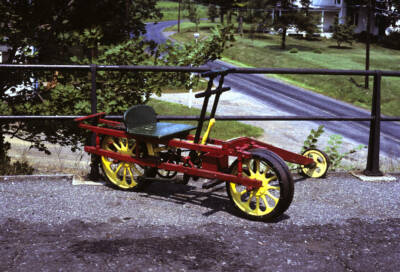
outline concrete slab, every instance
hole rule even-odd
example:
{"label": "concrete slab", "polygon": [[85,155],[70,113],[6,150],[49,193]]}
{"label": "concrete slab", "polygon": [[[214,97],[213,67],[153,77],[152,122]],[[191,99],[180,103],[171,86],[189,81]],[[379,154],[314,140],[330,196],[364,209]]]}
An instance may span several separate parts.
{"label": "concrete slab", "polygon": [[386,175],[380,176],[367,176],[365,175],[361,172],[353,172],[355,171],[349,173],[353,174],[352,175],[363,181],[372,182],[390,182],[397,181],[397,178],[393,176],[385,174]]}

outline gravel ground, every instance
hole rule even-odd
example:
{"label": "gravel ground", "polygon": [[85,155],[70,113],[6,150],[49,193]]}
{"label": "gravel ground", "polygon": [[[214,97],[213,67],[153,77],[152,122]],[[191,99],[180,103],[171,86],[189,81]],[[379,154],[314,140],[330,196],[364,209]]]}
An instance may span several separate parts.
{"label": "gravel ground", "polygon": [[201,183],[192,181],[187,185],[164,183],[154,183],[144,192],[126,192],[113,189],[107,186],[72,185],[71,178],[32,180],[28,177],[24,178],[3,180],[0,184],[0,202],[3,208],[0,214],[0,271],[62,271],[66,270],[147,271],[397,271],[400,266],[400,175],[395,182],[363,182],[346,173],[330,174],[326,179],[301,179],[295,176],[295,197],[289,210],[275,223],[252,222],[239,217],[232,208],[223,186],[208,190],[201,189]]}

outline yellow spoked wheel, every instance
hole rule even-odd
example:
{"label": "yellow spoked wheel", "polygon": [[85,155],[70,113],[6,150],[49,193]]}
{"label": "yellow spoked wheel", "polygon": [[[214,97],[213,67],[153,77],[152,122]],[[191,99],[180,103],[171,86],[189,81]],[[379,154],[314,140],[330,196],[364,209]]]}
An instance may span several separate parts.
{"label": "yellow spoked wheel", "polygon": [[[274,219],[284,213],[290,205],[293,198],[294,190],[293,180],[290,172],[287,166],[281,158],[274,153],[267,150],[259,149],[251,150],[252,158],[244,161],[242,165],[244,176],[262,181],[262,187],[249,191],[247,191],[245,186],[231,182],[226,183],[228,195],[236,208],[245,216],[251,219],[262,220],[266,221]],[[231,166],[231,173],[237,175],[237,161]]]}
{"label": "yellow spoked wheel", "polygon": [[[116,160],[102,155],[101,159],[101,163],[102,169],[107,179],[112,185],[116,186],[121,189],[127,190],[132,189],[142,189],[146,183],[146,182],[141,181],[137,178],[144,175],[149,176],[149,171],[145,168],[137,164],[123,161]],[[134,157],[136,153],[136,142],[134,139],[120,138],[110,136],[106,136],[101,143],[101,148],[107,150]]]}
{"label": "yellow spoked wheel", "polygon": [[325,176],[328,170],[330,162],[329,163],[329,158],[326,153],[317,149],[308,149],[301,154],[304,156],[313,159],[315,163],[315,167],[308,168],[302,165],[300,169],[300,173],[308,177],[315,178],[320,178]]}

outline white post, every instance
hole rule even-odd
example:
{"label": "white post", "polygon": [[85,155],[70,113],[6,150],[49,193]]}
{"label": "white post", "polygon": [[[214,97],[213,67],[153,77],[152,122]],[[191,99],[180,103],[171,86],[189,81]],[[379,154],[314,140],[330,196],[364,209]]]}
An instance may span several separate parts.
{"label": "white post", "polygon": [[[192,106],[193,93],[193,89],[191,87],[189,90],[188,97],[189,95],[188,100],[188,107],[191,108]],[[190,84],[192,84],[192,80],[194,75],[194,73],[191,73],[190,78]]]}
{"label": "white post", "polygon": [[321,33],[324,33],[324,10],[322,10],[321,15]]}

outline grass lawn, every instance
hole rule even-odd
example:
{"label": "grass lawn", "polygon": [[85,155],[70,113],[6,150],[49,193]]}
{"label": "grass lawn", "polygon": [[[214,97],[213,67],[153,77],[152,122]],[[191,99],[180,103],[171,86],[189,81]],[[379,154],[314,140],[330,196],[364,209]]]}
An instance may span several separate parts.
{"label": "grass lawn", "polygon": [[[177,20],[178,16],[178,2],[164,1],[158,1],[156,6],[158,7],[156,8],[160,8],[162,15],[163,13],[162,21]],[[202,5],[197,5],[198,10],[199,12],[200,18],[206,18],[207,16],[207,7],[206,7]],[[182,4],[181,6],[181,20],[186,19],[185,16],[187,15],[187,11],[182,10]]]}
{"label": "grass lawn", "polygon": [[[224,60],[243,67],[291,68],[341,69],[354,69],[361,70],[365,69],[365,44],[355,43],[350,47],[345,47],[338,49],[335,41],[322,38],[316,41],[287,37],[287,47],[284,51],[280,49],[280,35],[258,34],[252,39],[247,33],[243,37],[237,36],[233,47],[226,50],[223,55]],[[356,76],[317,76],[275,75],[278,77],[298,86],[342,100],[370,110],[372,95],[373,78],[371,76],[369,90],[363,89],[364,77]],[[382,112],[387,115],[400,116],[400,78],[390,77],[383,77],[382,82]],[[371,49],[370,70],[400,70],[400,51],[388,49],[372,44]],[[171,37],[180,41],[187,41],[193,39],[194,24],[184,22],[181,26],[182,32]],[[201,22],[200,27],[200,38],[208,35],[210,27],[217,25],[209,22]],[[299,53],[290,53],[291,48],[297,48]]]}
{"label": "grass lawn", "polygon": [[[211,137],[214,138],[225,140],[241,136],[255,137],[259,137],[263,135],[263,129],[253,126],[245,124],[235,121],[217,121],[213,128],[211,133]],[[200,115],[200,109],[189,108],[185,106],[179,104],[161,101],[155,99],[151,99],[148,104],[153,107],[157,114],[162,115]],[[197,125],[197,121],[190,121],[188,122],[178,122],[181,123],[185,123],[190,124]],[[209,122],[205,122],[203,129],[203,134],[207,127],[208,123]]]}

